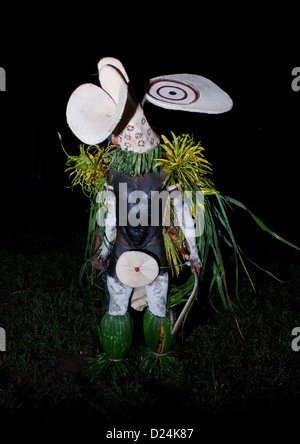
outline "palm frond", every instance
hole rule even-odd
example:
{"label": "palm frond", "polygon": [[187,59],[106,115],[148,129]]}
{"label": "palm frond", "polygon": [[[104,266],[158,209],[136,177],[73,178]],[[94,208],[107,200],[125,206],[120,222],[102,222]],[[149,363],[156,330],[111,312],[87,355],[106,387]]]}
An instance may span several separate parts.
{"label": "palm frond", "polygon": [[211,164],[207,160],[204,155],[204,149],[200,143],[195,143],[194,138],[187,134],[176,137],[172,132],[173,141],[171,142],[166,136],[162,135],[164,143],[160,145],[163,150],[163,156],[157,160],[157,165],[163,167],[163,169],[167,174],[165,181],[165,185],[178,184],[180,189],[187,190],[193,190],[197,189],[202,191],[206,194],[213,194],[216,192],[213,188],[213,182],[206,176],[212,172]]}
{"label": "palm frond", "polygon": [[99,190],[107,180],[108,171],[110,163],[112,150],[114,146],[108,143],[107,147],[101,147],[97,145],[86,146],[83,144],[79,144],[79,155],[69,155],[63,147],[61,135],[58,133],[62,148],[67,156],[66,167],[67,165],[65,172],[69,172],[72,186],[80,185],[84,194],[89,197],[100,191]]}
{"label": "palm frond", "polygon": [[[215,187],[209,176],[212,172],[211,164],[204,158],[203,148],[200,143],[195,143],[193,138],[188,135],[175,136],[172,132],[172,141],[162,135],[163,142],[161,146],[164,154],[157,164],[162,166],[167,175],[165,185],[177,184],[181,191],[190,190],[190,206],[191,214],[197,224],[197,217],[196,209],[199,205],[196,191],[201,190],[204,196],[203,210],[204,214],[204,225],[201,235],[197,237],[197,245],[203,264],[201,275],[202,279],[209,266],[212,276],[209,289],[211,293],[213,288],[216,284],[223,306],[232,310],[239,331],[242,335],[230,296],[227,284],[226,273],[222,250],[224,243],[232,249],[235,266],[235,293],[238,297],[239,287],[239,273],[241,268],[245,274],[254,292],[256,291],[250,271],[246,264],[246,260],[279,282],[284,282],[245,256],[234,235],[230,222],[229,213],[234,205],[248,212],[252,218],[261,229],[275,238],[293,248],[300,250],[300,248],[275,233],[270,229],[253,213],[243,204],[235,199],[222,195]],[[168,258],[173,265],[181,259],[179,251],[172,250],[168,240],[169,254]],[[183,303],[185,299],[171,289],[169,304],[178,304]]]}

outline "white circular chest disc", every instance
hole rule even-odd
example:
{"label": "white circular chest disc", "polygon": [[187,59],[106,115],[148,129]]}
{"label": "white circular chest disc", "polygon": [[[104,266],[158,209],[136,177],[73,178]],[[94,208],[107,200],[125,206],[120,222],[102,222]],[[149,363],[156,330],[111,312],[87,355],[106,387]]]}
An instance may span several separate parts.
{"label": "white circular chest disc", "polygon": [[158,275],[159,271],[159,267],[157,261],[153,257],[146,253],[138,251],[127,251],[122,254],[118,260],[116,266],[116,273],[118,278],[122,284],[133,288],[142,287],[149,284],[155,280]]}

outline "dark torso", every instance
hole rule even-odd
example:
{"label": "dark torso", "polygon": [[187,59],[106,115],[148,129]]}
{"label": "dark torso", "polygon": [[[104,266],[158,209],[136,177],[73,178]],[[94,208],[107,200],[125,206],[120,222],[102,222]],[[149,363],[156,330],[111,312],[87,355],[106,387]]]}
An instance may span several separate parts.
{"label": "dark torso", "polygon": [[131,177],[120,174],[114,170],[110,170],[109,176],[110,182],[113,186],[116,199],[116,220],[117,234],[109,267],[109,274],[114,274],[114,270],[117,258],[125,251],[134,250],[144,251],[154,256],[160,266],[167,266],[165,254],[162,229],[163,199],[155,199],[163,189],[163,182],[166,176],[164,173],[150,173],[140,176]]}

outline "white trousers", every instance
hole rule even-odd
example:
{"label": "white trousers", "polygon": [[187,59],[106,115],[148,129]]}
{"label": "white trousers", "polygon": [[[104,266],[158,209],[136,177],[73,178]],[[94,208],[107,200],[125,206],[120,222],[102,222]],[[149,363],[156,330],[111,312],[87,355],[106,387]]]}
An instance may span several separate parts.
{"label": "white trousers", "polygon": [[[168,276],[168,271],[163,274],[161,274],[150,284],[145,286],[149,310],[153,314],[160,317],[165,317],[166,313],[166,304],[167,298],[169,277]],[[116,278],[109,276],[107,278],[107,285],[110,297],[108,313],[114,316],[119,315],[123,315],[127,312],[130,298],[133,290],[133,288],[122,284],[116,276]]]}

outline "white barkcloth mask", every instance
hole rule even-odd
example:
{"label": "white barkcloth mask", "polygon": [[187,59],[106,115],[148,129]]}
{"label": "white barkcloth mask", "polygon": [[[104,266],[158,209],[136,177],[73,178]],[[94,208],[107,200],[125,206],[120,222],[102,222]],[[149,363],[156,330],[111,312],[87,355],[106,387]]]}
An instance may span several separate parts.
{"label": "white barkcloth mask", "polygon": [[[149,79],[147,90],[140,106],[131,89],[128,76],[121,62],[114,58],[107,57],[100,60],[98,64],[100,87],[90,83],[79,86],[73,93],[68,101],[66,113],[68,124],[74,134],[84,143],[90,145],[98,144],[108,139],[124,150],[129,150],[137,152],[144,152],[158,145],[160,141],[158,136],[149,125],[142,107],[145,101],[166,109],[213,114],[217,114],[229,111],[232,107],[232,100],[223,90],[207,78],[192,74],[181,74],[165,75]],[[147,304],[145,296],[145,286],[156,280],[159,270],[155,259],[145,253],[132,251],[123,254],[116,266],[116,270],[119,280],[125,285],[135,288],[130,304],[137,310],[142,310]]]}
{"label": "white barkcloth mask", "polygon": [[[81,141],[89,145],[98,144],[109,138],[116,144],[120,145],[121,149],[143,152],[159,144],[159,138],[149,125],[142,107],[137,101],[131,90],[127,73],[119,60],[107,57],[100,60],[98,64],[100,87],[90,83],[79,86],[70,97],[67,107],[67,121],[72,131]],[[157,106],[172,110],[179,110],[193,112],[217,114],[229,111],[232,107],[232,100],[225,92],[209,79],[198,75],[188,74],[172,74],[150,79],[146,93],[142,102],[148,101]]]}

